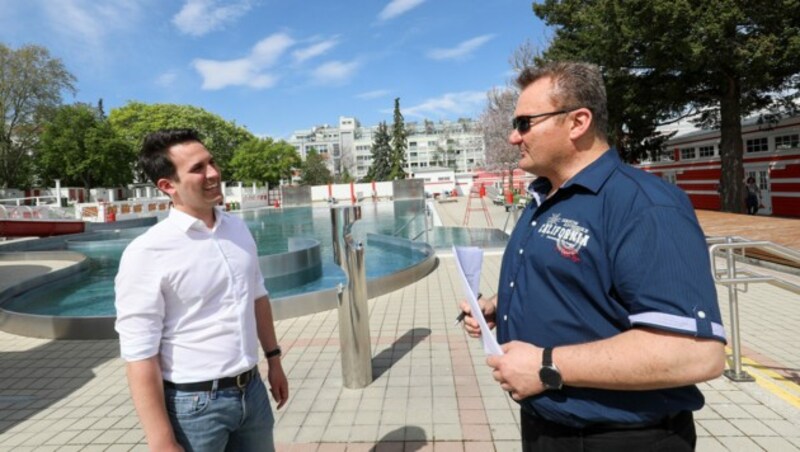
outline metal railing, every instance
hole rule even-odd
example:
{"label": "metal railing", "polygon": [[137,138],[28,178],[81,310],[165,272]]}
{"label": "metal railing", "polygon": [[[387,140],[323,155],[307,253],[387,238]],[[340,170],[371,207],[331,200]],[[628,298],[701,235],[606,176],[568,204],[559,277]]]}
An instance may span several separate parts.
{"label": "metal railing", "polygon": [[361,205],[331,207],[334,260],[347,274],[347,289],[340,292],[338,310],[343,382],[345,387],[353,389],[364,388],[372,382],[372,361],[369,322],[367,288],[364,255],[365,250],[363,243],[354,241],[351,231],[354,222],[361,219]]}
{"label": "metal railing", "polygon": [[392,233],[391,236],[396,237],[409,226],[417,222],[419,217],[422,216],[424,221],[423,231],[410,238],[413,241],[415,241],[425,234],[425,241],[428,242],[428,234],[432,228],[432,223],[429,218],[431,214],[430,207],[426,201],[423,210],[415,215],[403,225]]}
{"label": "metal railing", "polygon": [[[738,294],[739,290],[746,292],[748,283],[774,282],[778,280],[775,277],[748,272],[748,275],[737,273],[736,267],[737,255],[741,258],[746,257],[746,249],[759,249],[793,262],[800,264],[800,252],[768,241],[753,241],[738,237],[729,236],[727,237],[708,237],[706,241],[709,247],[712,274],[715,282],[728,288],[728,292],[730,317],[731,345],[733,353],[732,362],[733,368],[724,370],[724,375],[733,381],[742,382],[751,382],[755,379],[742,369],[741,358],[741,342],[738,306]],[[719,268],[717,264],[721,261],[726,264],[726,268]],[[744,286],[741,290],[740,285]]]}

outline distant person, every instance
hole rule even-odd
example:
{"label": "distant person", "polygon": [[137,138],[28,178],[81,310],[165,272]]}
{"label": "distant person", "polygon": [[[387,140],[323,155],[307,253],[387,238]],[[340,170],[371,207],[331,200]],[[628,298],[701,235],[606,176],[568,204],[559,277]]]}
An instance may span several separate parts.
{"label": "distant person", "polygon": [[258,370],[259,343],[267,355],[269,388],[280,409],[288,399],[288,382],[281,365],[281,350],[277,343],[270,304],[258,260],[256,245],[244,222],[217,207],[223,199],[219,167],[194,130],[174,129],[155,132],[146,137],[139,158],[140,166],[156,186],[170,197],[173,205],[168,217],[134,240],[124,251],[115,281],[117,322],[122,358],[127,361],[127,373],[132,397],[150,449],[156,451],[274,451],[273,416],[265,387]]}
{"label": "distant person", "polygon": [[[692,412],[704,406],[704,397],[694,384],[720,376],[725,364],[725,337],[704,237],[686,194],[673,185],[622,162],[607,140],[607,103],[602,74],[597,66],[581,63],[555,62],[522,70],[517,80],[520,91],[509,141],[520,148],[520,169],[539,176],[528,189],[534,199],[525,207],[508,242],[502,262],[497,296],[478,300],[490,326],[495,326],[504,354],[486,359],[499,386],[521,405],[521,436],[524,451],[689,451],[695,448],[696,435]],[[464,327],[471,336],[480,336],[477,321],[468,314]],[[463,302],[460,309],[470,315],[469,305]]]}
{"label": "distant person", "polygon": [[759,187],[754,177],[747,177],[746,184],[746,203],[747,213],[751,215],[755,215],[757,214],[761,204],[761,192]]}

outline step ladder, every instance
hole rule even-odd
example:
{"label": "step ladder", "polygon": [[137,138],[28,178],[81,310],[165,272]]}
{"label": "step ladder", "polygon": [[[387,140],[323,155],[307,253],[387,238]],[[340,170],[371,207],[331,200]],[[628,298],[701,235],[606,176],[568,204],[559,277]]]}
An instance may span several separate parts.
{"label": "step ladder", "polygon": [[[483,211],[486,221],[487,227],[492,228],[494,227],[489,213],[485,203],[485,199],[486,191],[484,186],[477,187],[473,186],[470,191],[468,196],[465,214],[462,224],[463,227],[469,226],[470,214],[473,211]],[[477,200],[479,205],[478,207],[473,207],[473,200]]]}

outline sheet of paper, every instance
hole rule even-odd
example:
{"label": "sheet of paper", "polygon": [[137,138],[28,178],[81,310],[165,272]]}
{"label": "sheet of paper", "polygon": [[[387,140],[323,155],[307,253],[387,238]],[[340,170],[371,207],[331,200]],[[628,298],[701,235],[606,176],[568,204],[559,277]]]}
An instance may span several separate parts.
{"label": "sheet of paper", "polygon": [[481,330],[481,339],[484,351],[488,355],[503,355],[503,352],[494,335],[488,326],[477,301],[483,254],[483,250],[477,247],[458,247],[454,246],[453,249],[456,265],[462,280],[465,294],[471,308],[472,317],[477,320]]}

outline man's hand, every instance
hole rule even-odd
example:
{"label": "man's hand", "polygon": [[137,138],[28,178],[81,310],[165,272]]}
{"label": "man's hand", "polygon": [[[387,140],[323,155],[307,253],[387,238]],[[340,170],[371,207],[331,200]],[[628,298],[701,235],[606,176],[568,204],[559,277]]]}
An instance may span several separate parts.
{"label": "man's hand", "polygon": [[[472,337],[477,338],[481,336],[480,328],[477,320],[472,315],[470,304],[466,301],[462,301],[460,304],[460,308],[466,315],[463,322],[465,331]],[[497,297],[496,295],[490,298],[481,298],[477,300],[487,324],[490,329],[494,328],[496,324],[495,320],[496,304]]]}
{"label": "man's hand", "polygon": [[269,388],[275,402],[278,403],[277,408],[278,410],[288,401],[289,393],[288,381],[282,368],[280,355],[275,357],[268,359],[268,378]]}
{"label": "man's hand", "polygon": [[512,341],[502,345],[504,356],[490,356],[486,362],[493,369],[492,375],[504,391],[510,392],[513,399],[518,401],[543,392],[544,388],[539,377],[539,371],[541,367],[542,355],[542,349],[528,343],[517,341]]}

